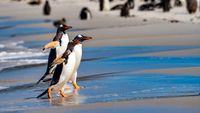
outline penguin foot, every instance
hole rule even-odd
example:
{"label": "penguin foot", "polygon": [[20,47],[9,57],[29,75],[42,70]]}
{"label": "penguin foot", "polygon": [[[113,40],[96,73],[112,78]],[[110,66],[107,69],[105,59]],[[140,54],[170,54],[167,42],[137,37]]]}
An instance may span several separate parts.
{"label": "penguin foot", "polygon": [[73,83],[74,88],[76,89],[80,89],[81,87],[75,83]]}
{"label": "penguin foot", "polygon": [[48,99],[51,99],[52,98],[51,93],[52,89],[50,88],[48,88]]}
{"label": "penguin foot", "polygon": [[66,96],[62,90],[60,90],[60,94],[62,97],[66,97]]}

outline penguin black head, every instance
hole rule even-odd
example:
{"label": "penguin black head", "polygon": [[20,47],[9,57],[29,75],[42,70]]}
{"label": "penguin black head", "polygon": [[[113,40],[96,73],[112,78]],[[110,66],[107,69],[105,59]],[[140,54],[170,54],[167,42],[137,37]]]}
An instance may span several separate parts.
{"label": "penguin black head", "polygon": [[90,37],[82,35],[77,35],[73,40],[73,42],[78,43],[82,43],[83,41],[92,39],[92,37]]}
{"label": "penguin black head", "polygon": [[86,7],[84,7],[83,6],[82,11],[86,12],[84,11],[88,11],[90,10]]}
{"label": "penguin black head", "polygon": [[65,32],[67,30],[72,28],[72,26],[68,26],[64,24],[60,24],[57,30],[57,32]]}

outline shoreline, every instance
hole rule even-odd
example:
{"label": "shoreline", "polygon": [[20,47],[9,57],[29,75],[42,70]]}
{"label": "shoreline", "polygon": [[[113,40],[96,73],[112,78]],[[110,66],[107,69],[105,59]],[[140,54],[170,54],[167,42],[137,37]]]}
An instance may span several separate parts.
{"label": "shoreline", "polygon": [[[167,98],[154,99],[138,100],[129,101],[113,102],[103,103],[87,104],[75,105],[71,105],[63,107],[59,106],[60,105],[52,107],[54,108],[48,109],[43,108],[39,110],[39,109],[33,111],[29,110],[27,112],[33,113],[46,112],[50,113],[55,112],[60,112],[62,113],[68,111],[66,112],[80,113],[84,111],[87,112],[95,112],[95,111],[99,113],[108,111],[112,113],[117,112],[130,113],[130,111],[140,112],[143,113],[143,112],[146,113],[148,110],[160,112],[163,112],[163,110],[169,110],[173,113],[180,112],[181,109],[182,113],[188,113],[188,110],[192,110],[196,111],[192,113],[198,113],[199,109],[200,110],[199,106],[200,104],[199,102],[200,96],[196,96],[194,97],[185,97]],[[190,108],[192,108],[191,109],[187,109]],[[171,107],[171,111],[170,109]]]}

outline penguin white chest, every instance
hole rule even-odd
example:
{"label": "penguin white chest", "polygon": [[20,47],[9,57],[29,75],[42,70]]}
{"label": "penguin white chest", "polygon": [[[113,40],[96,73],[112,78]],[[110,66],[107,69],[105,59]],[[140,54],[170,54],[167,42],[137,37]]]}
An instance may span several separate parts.
{"label": "penguin white chest", "polygon": [[63,63],[63,67],[62,72],[60,77],[60,81],[63,82],[68,82],[72,75],[75,67],[76,61],[75,52],[72,52],[68,57],[66,65],[65,63]]}
{"label": "penguin white chest", "polygon": [[61,39],[61,44],[57,47],[56,48],[56,57],[57,57],[63,54],[67,48],[68,42],[69,42],[69,38],[67,34],[63,34],[62,38]]}
{"label": "penguin white chest", "polygon": [[79,44],[75,46],[74,49],[76,57],[76,63],[75,68],[77,71],[78,66],[79,67],[82,57],[82,44]]}

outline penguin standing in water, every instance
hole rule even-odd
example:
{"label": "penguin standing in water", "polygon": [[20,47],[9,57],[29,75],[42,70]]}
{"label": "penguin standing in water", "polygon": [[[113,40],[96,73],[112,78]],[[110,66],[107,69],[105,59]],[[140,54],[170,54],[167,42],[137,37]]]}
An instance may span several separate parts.
{"label": "penguin standing in water", "polygon": [[58,27],[56,35],[51,43],[48,44],[44,46],[43,50],[50,48],[54,48],[55,49],[51,49],[49,54],[47,68],[45,74],[38,80],[36,84],[39,84],[40,82],[41,81],[47,76],[53,73],[54,68],[55,70],[55,66],[53,67],[51,67],[52,62],[59,56],[63,54],[65,51],[67,47],[68,41],[69,43],[69,38],[67,33],[65,31],[73,27],[69,26],[62,24]]}
{"label": "penguin standing in water", "polygon": [[46,0],[46,1],[43,8],[43,14],[46,15],[50,15],[51,9],[50,5],[48,0]]}
{"label": "penguin standing in water", "polygon": [[[75,67],[75,52],[73,50],[74,45],[71,43],[70,44],[69,42],[68,47],[64,54],[59,58],[58,59],[60,60],[55,59],[53,63],[51,65],[53,66],[51,67],[56,66],[55,71],[53,75],[53,79],[52,77],[51,82],[49,88],[37,97],[38,98],[42,96],[47,93],[48,93],[48,97],[49,99],[52,98],[51,93],[52,90],[57,91],[59,91],[61,96],[64,97],[65,97],[65,95],[63,91],[62,92],[62,87],[66,84],[71,77],[72,74]],[[58,64],[59,61],[60,64]],[[57,67],[56,65],[57,64]]]}
{"label": "penguin standing in water", "polygon": [[92,15],[90,10],[86,7],[82,8],[82,9],[80,13],[80,19],[83,20],[88,20],[92,19]]}
{"label": "penguin standing in water", "polygon": [[79,85],[78,87],[76,80],[77,82],[77,71],[79,67],[82,57],[82,43],[84,40],[88,40],[93,38],[86,36],[82,35],[78,35],[74,38],[73,42],[77,42],[77,43],[74,48],[74,50],[76,57],[76,62],[74,71],[72,76],[71,79],[70,79],[75,89],[79,89],[80,87]]}
{"label": "penguin standing in water", "polygon": [[55,59],[51,65],[54,66],[56,65],[55,71],[52,78],[51,83],[48,89],[44,91],[44,92],[37,97],[38,98],[39,98],[47,93],[49,99],[52,98],[51,93],[52,90],[59,91],[60,91],[60,95],[63,97],[65,97],[65,95],[63,91],[62,90],[64,86],[71,78],[76,69],[77,62],[76,61],[76,56],[74,48],[75,50],[76,46],[86,40],[92,39],[91,37],[87,37],[82,36],[84,37],[75,37],[73,41],[68,43],[68,46],[66,50],[63,55],[62,55]]}

